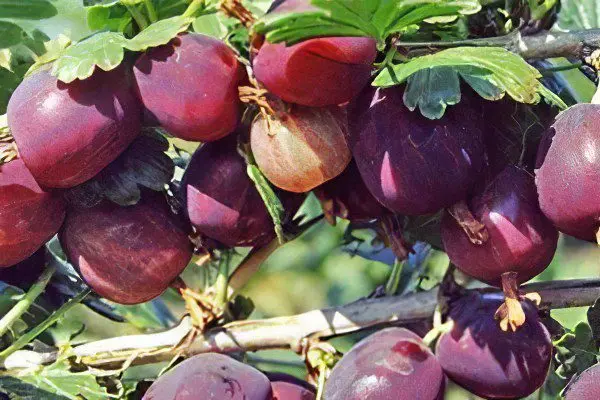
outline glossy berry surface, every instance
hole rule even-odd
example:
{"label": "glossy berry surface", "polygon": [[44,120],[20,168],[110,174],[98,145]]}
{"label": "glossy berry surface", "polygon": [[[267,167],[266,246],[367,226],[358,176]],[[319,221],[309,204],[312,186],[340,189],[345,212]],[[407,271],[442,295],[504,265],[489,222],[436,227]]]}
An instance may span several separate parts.
{"label": "glossy berry surface", "polygon": [[133,206],[121,207],[107,201],[89,209],[81,208],[69,210],[65,223],[59,234],[60,242],[69,260],[77,269],[82,277],[96,293],[119,304],[136,304],[148,301],[162,294],[187,265],[192,255],[192,246],[187,233],[174,217],[164,197],[157,193],[145,192],[140,202]]}
{"label": "glossy berry surface", "polygon": [[600,156],[600,105],[592,104],[577,104],[559,115],[540,147],[536,181],[541,209],[560,231],[583,240],[596,241],[600,223]]}
{"label": "glossy berry surface", "polygon": [[159,124],[176,137],[193,141],[212,141],[224,137],[235,129],[240,118],[241,104],[238,97],[238,87],[244,77],[244,72],[236,57],[235,52],[222,42],[209,36],[191,33],[179,36],[166,45],[151,49],[137,60],[134,70],[140,97],[147,110]]}
{"label": "glossy berry surface", "polygon": [[480,114],[473,112],[466,98],[457,105],[449,107],[441,120],[429,120],[417,111],[412,112],[403,104],[403,88],[396,87],[388,89],[367,88],[349,108],[349,145],[365,184],[376,198],[389,209],[404,215],[419,215],[432,213],[449,206],[465,198],[480,174],[484,165],[484,149],[482,139],[483,120]]}
{"label": "glossy berry surface", "polygon": [[253,123],[251,130],[251,148],[257,164],[269,181],[279,188],[292,192],[300,193],[307,192],[342,173],[352,158],[346,141],[347,125],[344,111],[337,107],[317,108],[298,106],[292,106],[285,112],[280,114],[269,123],[260,115]]}
{"label": "glossy berry surface", "polygon": [[40,187],[24,164],[22,160],[17,159],[0,166],[0,267],[9,267],[26,259],[32,255],[50,239],[56,234],[64,220],[65,214],[65,206],[62,198],[58,195],[44,191]]}
{"label": "glossy berry surface", "polygon": [[[311,39],[289,46],[284,43],[264,43],[253,61],[253,67],[256,78],[273,94],[287,102],[316,107],[341,104],[350,101],[369,81],[377,53],[375,40],[367,37],[326,37]],[[315,9],[308,0],[287,0],[275,8],[270,14],[310,11]]]}
{"label": "glossy berry surface", "polygon": [[322,203],[325,211],[331,213],[332,216],[347,219],[351,221],[357,222],[373,220],[384,216],[390,212],[375,199],[366,186],[353,160],[343,172],[343,173],[315,189],[314,193]]}
{"label": "glossy berry surface", "polygon": [[278,381],[276,382],[272,382],[271,385],[273,393],[273,400],[315,400],[315,394],[313,391],[309,390],[302,386],[287,382]]}
{"label": "glossy berry surface", "polygon": [[59,81],[47,71],[38,72],[25,79],[15,91],[10,100],[7,113],[9,126],[18,146],[20,156],[37,181],[43,187],[58,188],[69,188],[80,184],[92,178],[112,161],[118,157],[140,132],[142,113],[141,107],[122,67],[109,72],[97,71],[88,79],[67,84]]}
{"label": "glossy berry surface", "polygon": [[198,355],[190,358],[181,363],[155,381],[144,396],[142,400],[263,400],[272,400],[272,396],[270,383],[266,376],[259,371],[249,366],[224,355],[212,353]]}
{"label": "glossy berry surface", "polygon": [[502,274],[508,272],[518,272],[518,282],[524,282],[541,273],[551,262],[557,247],[558,231],[539,209],[534,179],[532,175],[520,168],[512,166],[507,168],[488,184],[483,191],[470,200],[469,207],[475,218],[484,225],[489,235],[488,241],[481,245],[471,243],[467,235],[450,214],[445,211],[442,221],[441,229],[444,246],[452,262],[465,273],[487,283],[499,286]]}
{"label": "glossy berry surface", "polygon": [[442,399],[445,386],[445,379],[440,365],[435,356],[416,334],[402,328],[388,328],[377,332],[364,339],[354,346],[336,365],[326,383],[324,395],[324,400],[382,400],[386,399],[409,400],[417,399],[426,400],[435,400]]}
{"label": "glossy berry surface", "polygon": [[445,373],[456,383],[478,396],[491,399],[512,399],[526,397],[539,388],[544,382],[549,369],[552,356],[552,341],[549,333],[538,317],[536,308],[529,302],[522,302],[527,321],[515,332],[504,332],[493,315],[503,301],[503,296],[494,294],[482,295],[473,293],[451,304],[449,318],[455,323],[450,331],[443,334],[438,341],[436,354]]}
{"label": "glossy berry surface", "polygon": [[565,400],[595,400],[600,398],[600,365],[597,364],[589,368],[584,371],[570,382],[566,389]]}
{"label": "glossy berry surface", "polygon": [[[226,139],[204,145],[195,152],[184,175],[181,188],[190,221],[199,233],[228,247],[241,246],[258,246],[266,244],[274,238],[274,228],[272,220],[261,197],[246,171],[246,162],[238,152],[236,146],[236,140]],[[297,201],[290,201],[289,195],[283,195],[279,197],[290,212]]]}

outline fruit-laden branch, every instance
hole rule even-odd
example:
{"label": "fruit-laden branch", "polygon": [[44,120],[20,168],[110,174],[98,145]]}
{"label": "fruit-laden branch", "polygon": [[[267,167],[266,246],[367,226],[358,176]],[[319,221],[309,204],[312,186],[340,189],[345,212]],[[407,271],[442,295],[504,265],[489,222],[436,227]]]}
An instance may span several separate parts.
{"label": "fruit-laden branch", "polygon": [[519,31],[500,37],[456,41],[444,42],[396,42],[396,46],[408,48],[422,47],[435,48],[465,46],[488,47],[493,46],[502,47],[512,52],[519,54],[526,59],[542,59],[560,57],[573,57],[582,59],[589,55],[593,50],[600,48],[600,28],[580,31],[564,32],[554,32],[544,31],[534,35],[524,36]]}
{"label": "fruit-laden branch", "polygon": [[[233,322],[198,335],[190,343],[186,342],[192,327],[190,319],[186,317],[173,329],[160,333],[119,337],[82,344],[72,349],[73,354],[86,365],[97,367],[119,367],[124,363],[145,364],[168,360],[179,355],[191,355],[208,352],[218,352],[225,353],[271,349],[289,349],[300,352],[307,339],[322,339],[389,324],[400,325],[432,318],[437,304],[438,288],[428,291],[402,296],[394,296],[360,300],[343,306],[316,310],[293,316],[256,320]],[[600,279],[587,280],[573,280],[538,283],[522,286],[523,292],[538,292],[542,298],[541,310],[592,305],[600,295]],[[58,357],[56,352],[17,351],[3,362],[6,369],[24,368],[51,363]],[[479,291],[498,291],[486,288]]]}

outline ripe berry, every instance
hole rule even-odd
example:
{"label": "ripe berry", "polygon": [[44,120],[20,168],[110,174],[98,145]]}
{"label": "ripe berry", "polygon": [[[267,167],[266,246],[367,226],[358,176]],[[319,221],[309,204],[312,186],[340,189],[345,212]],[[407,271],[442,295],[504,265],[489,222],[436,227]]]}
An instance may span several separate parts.
{"label": "ripe berry", "polygon": [[275,117],[270,117],[268,122],[261,114],[253,123],[251,130],[251,148],[257,164],[268,180],[281,189],[298,193],[307,192],[342,173],[350,161],[351,155],[346,141],[347,123],[344,112],[339,107],[313,108],[293,105],[287,110],[279,112]]}
{"label": "ripe berry", "polygon": [[93,290],[103,297],[120,304],[137,304],[153,299],[165,291],[169,285],[186,267],[192,255],[192,246],[187,233],[174,217],[162,194],[147,191],[143,193],[141,201],[134,206],[122,207],[107,201],[89,209],[82,208],[72,209],[68,211],[65,223],[59,234],[60,242],[69,260],[78,270],[80,274]]}
{"label": "ripe berry", "polygon": [[222,42],[209,36],[198,34],[185,34],[179,36],[166,45],[151,49],[137,60],[134,70],[140,97],[146,108],[153,116],[159,124],[176,137],[193,141],[212,141],[223,137],[234,131],[239,121],[241,106],[238,96],[238,87],[245,75],[234,51]]}
{"label": "ripe berry", "polygon": [[527,317],[524,325],[515,332],[502,331],[494,317],[494,313],[503,302],[502,296],[494,294],[481,295],[477,293],[472,293],[451,304],[449,317],[453,322],[452,330],[441,336],[437,344],[436,354],[444,371],[453,381],[474,394],[489,399],[510,399],[526,397],[539,388],[544,382],[549,369],[552,356],[552,344],[550,334],[540,320],[535,307],[527,301],[522,304]]}
{"label": "ripe berry", "polygon": [[266,376],[259,371],[249,366],[224,355],[213,353],[207,353],[192,357],[184,361],[155,381],[144,396],[142,400],[169,400],[173,399],[182,400],[222,400],[227,399],[238,400],[272,400],[271,385]]}
{"label": "ripe berry", "polygon": [[374,196],[387,208],[403,215],[419,215],[432,213],[449,206],[465,198],[482,171],[484,163],[484,149],[482,139],[483,119],[480,114],[473,112],[466,98],[457,105],[449,107],[441,120],[429,120],[417,111],[412,112],[403,104],[403,89],[397,87],[388,89],[367,88],[351,106],[348,111],[350,132],[349,145],[364,182]]}
{"label": "ripe berry", "polygon": [[565,396],[565,400],[596,400],[600,398],[600,364],[597,364],[584,371],[570,382],[566,389]]}
{"label": "ripe berry", "polygon": [[429,400],[443,399],[445,384],[444,374],[435,356],[416,334],[402,328],[388,328],[371,335],[354,346],[336,365],[326,383],[324,394],[324,400],[382,400],[387,399],[410,400],[414,399]]}
{"label": "ripe berry", "polygon": [[592,104],[577,104],[559,115],[547,135],[538,152],[538,168],[536,172],[536,183],[541,209],[560,231],[583,240],[600,242],[600,161],[600,132],[598,128],[598,121],[600,117],[600,105]]}
{"label": "ripe berry", "polygon": [[441,230],[445,249],[453,263],[461,270],[467,274],[492,285],[500,286],[502,274],[516,271],[518,283],[522,283],[541,273],[551,262],[557,247],[558,233],[552,224],[539,209],[534,179],[528,172],[518,167],[511,166],[506,168],[487,185],[484,190],[470,200],[469,207],[475,218],[484,225],[489,235],[488,240],[482,244],[473,244],[467,235],[451,215],[446,211],[442,219]]}
{"label": "ripe berry", "polygon": [[[274,44],[266,42],[262,45],[253,61],[253,68],[256,78],[272,93],[287,102],[316,107],[341,104],[350,101],[369,81],[377,53],[375,40],[367,37],[325,37],[311,39],[289,46],[284,43]],[[317,9],[307,0],[287,0],[276,7],[269,14],[311,11]]]}
{"label": "ripe berry", "polygon": [[63,222],[65,215],[65,206],[61,197],[41,189],[21,159],[17,159],[0,166],[0,268],[8,267],[23,261],[33,254],[57,232]]}
{"label": "ripe berry", "polygon": [[[235,139],[226,138],[219,141],[204,145],[195,152],[183,177],[181,189],[190,221],[200,234],[228,247],[241,246],[258,246],[265,245],[274,238],[274,228],[272,219],[255,185],[248,176],[246,163],[242,156],[237,152]],[[280,198],[291,215],[300,202],[298,197],[281,193]]]}
{"label": "ripe berry", "polygon": [[36,180],[42,187],[67,188],[78,185],[92,178],[124,151],[140,132],[142,110],[130,86],[122,67],[109,72],[97,71],[88,79],[67,84],[59,81],[47,71],[38,72],[24,80],[14,92],[8,105],[8,123],[18,147],[20,156]]}

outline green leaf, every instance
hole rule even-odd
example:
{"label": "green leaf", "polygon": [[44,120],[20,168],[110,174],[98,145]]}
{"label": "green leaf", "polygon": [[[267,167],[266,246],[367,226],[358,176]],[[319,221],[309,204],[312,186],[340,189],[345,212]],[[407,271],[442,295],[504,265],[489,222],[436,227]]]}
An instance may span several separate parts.
{"label": "green leaf", "polygon": [[88,27],[92,30],[105,30],[126,33],[128,33],[131,28],[132,17],[125,6],[120,3],[121,2],[117,0],[104,4],[98,4],[87,8],[87,21]]}
{"label": "green leaf", "polygon": [[302,13],[293,13],[287,14],[275,12],[267,15],[254,26],[255,31],[266,35],[268,41],[275,43],[283,41],[293,43],[319,36],[370,36],[382,43],[389,35],[403,31],[409,27],[435,17],[450,17],[465,14],[473,14],[480,10],[480,3],[476,0],[400,0],[396,1],[380,0],[373,0],[366,2],[362,0],[311,0],[315,8]]}
{"label": "green leaf", "polygon": [[558,16],[557,27],[561,30],[579,30],[600,28],[600,8],[597,0],[560,0],[561,10]]}
{"label": "green leaf", "polygon": [[167,139],[152,128],[148,128],[114,161],[91,180],[84,183],[65,192],[65,196],[71,203],[81,207],[92,207],[106,198],[122,206],[132,205],[138,203],[143,187],[156,191],[162,191],[174,175],[174,161],[165,153],[169,147]]}
{"label": "green leaf", "polygon": [[46,52],[37,58],[35,62],[29,69],[24,76],[28,76],[43,66],[58,59],[63,53],[67,47],[71,44],[71,40],[67,36],[60,34],[55,39],[45,42],[44,45]]}
{"label": "green leaf", "polygon": [[[502,94],[507,93],[515,100],[522,103],[535,104],[539,102],[542,95],[566,109],[566,105],[558,97],[551,94],[540,82],[541,74],[521,57],[505,49],[497,47],[459,47],[441,51],[437,53],[412,59],[406,63],[396,65],[383,69],[374,81],[374,86],[387,87],[401,84],[417,72],[433,68],[450,67],[462,75],[478,92],[497,99]],[[495,91],[482,85],[482,79],[499,90]]]}
{"label": "green leaf", "polygon": [[421,70],[409,77],[407,86],[404,92],[404,104],[413,112],[417,106],[423,115],[431,119],[439,119],[444,113],[447,105],[457,104],[461,100],[460,83],[458,73],[450,67],[438,67]]}
{"label": "green leaf", "polygon": [[228,32],[227,26],[224,22],[225,17],[220,13],[214,14],[209,14],[201,16],[195,19],[192,25],[194,32],[203,34],[214,37],[220,39],[225,38]]}
{"label": "green leaf", "polygon": [[185,31],[194,20],[194,19],[181,16],[179,16],[159,21],[149,26],[133,38],[126,42],[125,47],[133,51],[143,51],[151,47],[155,47],[166,44],[172,39],[180,33]]}
{"label": "green leaf", "polygon": [[53,68],[52,73],[60,80],[66,83],[70,83],[76,79],[85,79],[91,76],[97,66],[101,69],[107,71],[115,68],[122,62],[124,55],[124,47],[128,41],[121,33],[111,32],[104,32],[95,35],[66,49],[62,56],[58,58]]}
{"label": "green leaf", "polygon": [[46,19],[55,16],[57,13],[57,9],[47,0],[0,0],[0,16],[3,18],[8,18],[32,20]]}
{"label": "green leaf", "polygon": [[285,214],[285,210],[280,200],[274,191],[269,182],[252,160],[252,161],[247,163],[247,174],[254,183],[273,221],[275,229],[275,232],[280,243],[285,243],[285,239],[282,224],[283,219]]}
{"label": "green leaf", "polygon": [[14,91],[21,81],[21,77],[13,72],[4,68],[0,68],[0,114],[4,114],[10,97]]}
{"label": "green leaf", "polygon": [[22,374],[17,377],[0,376],[0,392],[4,391],[9,394],[18,394],[22,399],[41,400],[39,399],[57,400],[70,399],[75,400],[79,400],[83,397],[87,400],[106,400],[110,397],[106,389],[100,386],[97,381],[95,376],[89,371],[77,372],[71,372],[69,363],[66,361],[59,361],[46,367],[26,371],[26,374]]}
{"label": "green leaf", "polygon": [[38,388],[32,384],[22,380],[9,376],[0,376],[0,393],[12,396],[8,399],[23,400],[70,400],[74,397],[67,397],[48,391]]}
{"label": "green leaf", "polygon": [[10,22],[4,21],[0,21],[0,49],[7,48],[18,44],[22,41],[23,37],[23,32],[21,28],[17,25]]}
{"label": "green leaf", "polygon": [[591,327],[586,322],[581,322],[575,327],[574,331],[567,333],[554,343],[556,350],[556,361],[560,364],[556,371],[558,376],[565,379],[569,379],[574,375],[583,371],[597,362],[598,350],[595,344]]}

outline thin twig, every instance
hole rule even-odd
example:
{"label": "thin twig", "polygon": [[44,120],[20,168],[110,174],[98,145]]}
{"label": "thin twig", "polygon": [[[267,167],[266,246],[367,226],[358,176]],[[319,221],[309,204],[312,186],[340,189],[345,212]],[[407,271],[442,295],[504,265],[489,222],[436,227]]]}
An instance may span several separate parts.
{"label": "thin twig", "polygon": [[[417,321],[431,319],[437,306],[438,289],[401,296],[391,296],[357,301],[343,306],[311,311],[298,315],[260,320],[237,321],[207,331],[198,335],[190,345],[182,350],[180,343],[192,327],[191,318],[185,317],[178,326],[168,331],[153,334],[118,337],[80,345],[73,348],[74,355],[80,357],[84,363],[91,366],[108,368],[120,365],[130,357],[134,351],[138,355],[133,364],[147,364],[170,360],[178,351],[188,356],[201,353],[212,352],[225,353],[271,349],[289,349],[298,351],[306,339],[325,339],[379,326],[404,324]],[[523,292],[537,292],[542,296],[541,310],[586,306],[593,304],[600,295],[600,279],[544,282],[522,286]],[[59,354],[55,352],[43,353],[32,351],[17,351],[5,360],[4,367],[8,369],[23,368],[52,363]],[[477,289],[483,292],[499,292],[494,288]]]}

